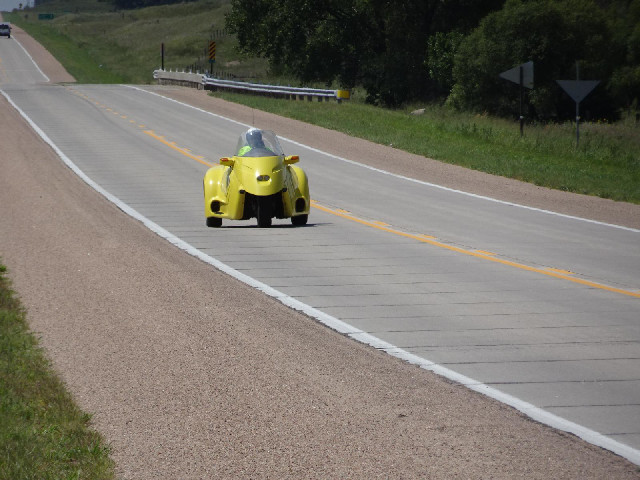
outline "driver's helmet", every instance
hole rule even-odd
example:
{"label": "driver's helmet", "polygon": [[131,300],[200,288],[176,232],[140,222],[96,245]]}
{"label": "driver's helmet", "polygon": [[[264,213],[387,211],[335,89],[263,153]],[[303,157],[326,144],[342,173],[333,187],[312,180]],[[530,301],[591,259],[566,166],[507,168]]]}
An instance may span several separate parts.
{"label": "driver's helmet", "polygon": [[237,156],[265,157],[270,156],[283,156],[284,154],[277,138],[274,132],[269,130],[262,130],[255,128],[251,128],[240,135],[236,149]]}
{"label": "driver's helmet", "polygon": [[266,147],[262,137],[262,132],[258,129],[251,129],[246,133],[246,137],[248,145],[252,148],[261,148]]}

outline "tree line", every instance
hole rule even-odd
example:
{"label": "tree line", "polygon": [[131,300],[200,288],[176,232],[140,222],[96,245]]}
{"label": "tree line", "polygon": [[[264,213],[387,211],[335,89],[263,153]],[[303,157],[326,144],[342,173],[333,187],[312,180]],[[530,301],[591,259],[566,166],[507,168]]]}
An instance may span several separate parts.
{"label": "tree line", "polygon": [[232,10],[227,16],[227,27],[236,34],[243,53],[267,58],[273,73],[290,75],[304,83],[321,82],[347,88],[362,87],[366,92],[368,102],[393,107],[416,101],[444,101],[456,108],[509,116],[518,111],[519,98],[517,86],[499,78],[498,74],[528,61],[534,61],[535,88],[527,92],[528,117],[537,119],[570,118],[576,107],[555,81],[559,79],[575,79],[577,61],[581,79],[601,80],[601,84],[588,98],[587,114],[597,118],[614,118],[624,109],[636,109],[640,95],[640,0],[324,0],[231,0]]}

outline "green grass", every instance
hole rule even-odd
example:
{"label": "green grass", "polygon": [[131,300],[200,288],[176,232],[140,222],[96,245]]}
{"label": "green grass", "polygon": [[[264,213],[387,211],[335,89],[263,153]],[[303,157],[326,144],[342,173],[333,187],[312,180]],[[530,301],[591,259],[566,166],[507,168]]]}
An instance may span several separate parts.
{"label": "green grass", "polygon": [[351,135],[445,162],[556,189],[598,196],[626,202],[640,203],[640,127],[629,121],[616,124],[581,124],[580,148],[576,148],[575,124],[525,125],[525,135],[521,139],[517,122],[453,111],[445,107],[435,106],[426,107],[424,115],[417,116],[409,114],[414,107],[400,110],[389,110],[365,104],[357,99],[339,104],[335,102],[322,102],[288,101],[263,97],[219,92],[213,95],[258,109],[336,130]]}
{"label": "green grass", "polygon": [[[575,126],[571,124],[530,125],[525,127],[525,137],[520,139],[518,123],[512,121],[455,112],[440,106],[428,106],[424,116],[409,116],[410,109],[388,110],[366,105],[356,90],[353,100],[341,104],[296,102],[233,94],[218,94],[225,99],[329,128],[439,160],[552,188],[640,204],[640,126],[631,120],[610,124],[581,124],[580,148],[575,148]],[[230,9],[229,0],[206,0],[127,11],[113,12],[111,4],[94,0],[54,0],[27,12],[6,15],[7,19],[26,29],[50,50],[81,83],[151,83],[153,70],[160,66],[160,44],[165,43],[165,68],[176,70],[194,64],[204,72],[209,69],[205,48],[212,37],[217,43],[216,71],[232,78],[266,83],[298,85],[289,79],[270,77],[264,59],[246,58],[236,52],[237,41],[233,35],[218,35],[224,28],[224,16]],[[38,12],[56,14],[55,20],[39,21]]]}
{"label": "green grass", "polygon": [[115,479],[113,464],[109,457],[109,449],[102,438],[89,427],[90,416],[80,410],[53,371],[33,334],[29,331],[26,320],[26,313],[13,291],[4,266],[0,264],[0,479],[40,480],[77,479]]}
{"label": "green grass", "polygon": [[99,48],[88,47],[86,42],[76,39],[40,23],[33,23],[27,27],[20,21],[13,21],[14,15],[4,15],[12,22],[24,28],[37,40],[49,50],[65,67],[68,72],[76,79],[81,79],[82,83],[120,83],[125,82],[129,79],[128,75],[118,73],[116,69],[111,69],[108,64],[100,63]]}
{"label": "green grass", "polygon": [[[137,10],[113,11],[111,4],[94,0],[59,0],[41,5],[29,11],[5,14],[5,19],[23,28],[48,48],[80,83],[151,83],[153,79],[153,70],[161,67],[161,44],[165,46],[165,68],[174,70],[193,69],[203,72],[211,70],[208,60],[208,44],[213,38],[217,47],[215,70],[229,77],[248,80],[265,78],[266,60],[246,58],[236,52],[237,41],[234,36],[224,34],[224,18],[230,7],[229,0],[207,0],[146,8]],[[54,13],[54,20],[38,20],[38,13]]]}

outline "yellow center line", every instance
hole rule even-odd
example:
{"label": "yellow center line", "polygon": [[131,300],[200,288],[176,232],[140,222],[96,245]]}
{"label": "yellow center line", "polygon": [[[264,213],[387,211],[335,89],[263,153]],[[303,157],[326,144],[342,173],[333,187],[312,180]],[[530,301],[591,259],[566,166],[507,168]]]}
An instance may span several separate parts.
{"label": "yellow center line", "polygon": [[630,296],[640,298],[640,292],[632,291],[609,286],[567,275],[571,273],[563,270],[542,268],[527,265],[495,257],[493,253],[479,250],[469,250],[440,242],[427,235],[417,234],[413,234],[394,229],[389,226],[381,225],[378,222],[366,220],[348,215],[342,211],[325,207],[314,201],[312,206],[324,212],[374,228],[386,232],[452,251],[527,271],[533,272],[556,278],[565,280],[585,286]]}
{"label": "yellow center line", "polygon": [[572,275],[575,273],[567,270],[553,268],[549,267],[547,270],[563,274],[568,275]]}
{"label": "yellow center line", "polygon": [[162,136],[155,134],[155,132],[151,130],[145,130],[144,133],[148,135],[166,145],[176,151],[200,163],[210,167],[213,166],[211,163],[204,161],[202,156],[198,156],[191,154],[189,150],[184,148],[178,147],[175,142],[169,142]]}
{"label": "yellow center line", "polygon": [[[206,161],[204,156],[192,154],[190,149],[178,147],[176,142],[167,141],[164,136],[158,135],[152,130],[146,130],[143,132],[176,151],[200,163],[209,167],[213,166],[212,164]],[[91,101],[96,105],[115,115],[119,115],[122,119],[127,120],[128,118],[130,124],[137,124],[136,120],[129,119],[128,115],[122,114],[103,104],[97,101],[90,100],[88,96],[82,94],[76,91],[72,87],[67,87],[75,94]],[[146,128],[145,124],[140,124],[136,125],[141,129]]]}
{"label": "yellow center line", "polygon": [[[613,287],[570,276],[573,272],[551,268],[539,268],[514,262],[496,257],[494,253],[481,250],[469,250],[440,242],[434,236],[423,234],[413,234],[394,229],[389,224],[379,221],[370,221],[352,216],[349,211],[341,209],[334,209],[323,206],[312,200],[311,206],[327,213],[386,232],[459,253],[524,270],[545,275],[590,287],[630,296],[640,298],[640,291],[632,291]],[[203,156],[192,154],[190,149],[178,147],[176,143],[165,140],[164,136],[158,135],[153,130],[147,130],[143,132],[176,151],[208,167],[214,166],[209,162],[205,161]],[[119,114],[107,106],[95,103],[115,114]],[[146,125],[138,124],[139,128],[144,129]],[[128,118],[122,114],[123,119]]]}

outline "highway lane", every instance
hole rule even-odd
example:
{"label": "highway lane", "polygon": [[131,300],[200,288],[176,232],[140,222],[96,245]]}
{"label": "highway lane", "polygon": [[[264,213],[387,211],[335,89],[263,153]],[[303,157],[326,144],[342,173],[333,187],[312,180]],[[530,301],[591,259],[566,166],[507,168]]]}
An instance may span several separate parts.
{"label": "highway lane", "polygon": [[[309,305],[419,357],[425,358],[637,449],[640,445],[640,280],[640,232],[519,208],[382,173],[284,140],[285,152],[299,154],[311,180],[312,196],[316,203],[307,228],[293,228],[284,220],[269,230],[255,228],[254,222],[226,222],[223,229],[204,228],[201,183],[206,166],[233,152],[236,135],[247,127],[139,89],[125,86],[40,86],[37,72],[17,49],[1,43],[2,90],[38,126],[65,155],[96,183],[171,233],[210,256]],[[31,82],[11,75],[30,70]]]}
{"label": "highway lane", "polygon": [[30,85],[36,83],[44,83],[50,80],[33,61],[28,53],[24,48],[17,40],[14,34],[11,38],[2,37],[0,45],[0,85]]}

